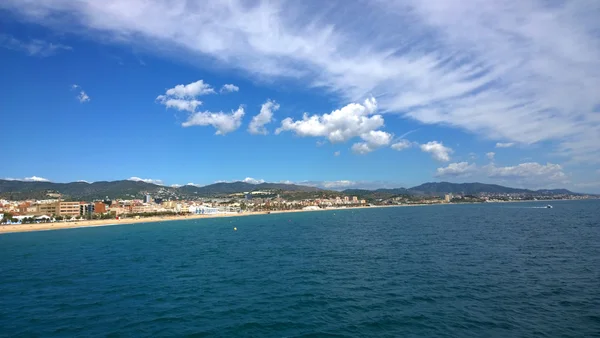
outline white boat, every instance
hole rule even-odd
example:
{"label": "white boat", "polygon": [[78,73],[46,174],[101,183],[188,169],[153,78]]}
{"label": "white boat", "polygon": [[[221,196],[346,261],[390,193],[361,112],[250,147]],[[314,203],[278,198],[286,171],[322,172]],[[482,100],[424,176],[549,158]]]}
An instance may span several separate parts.
{"label": "white boat", "polygon": [[546,208],[554,208],[550,205],[547,205]]}

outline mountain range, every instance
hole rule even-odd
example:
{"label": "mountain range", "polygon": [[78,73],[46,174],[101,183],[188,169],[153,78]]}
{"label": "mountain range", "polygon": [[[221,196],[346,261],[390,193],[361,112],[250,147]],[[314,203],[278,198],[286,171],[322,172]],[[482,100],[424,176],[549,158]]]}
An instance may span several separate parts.
{"label": "mountain range", "polygon": [[[57,194],[61,194],[65,198],[80,200],[90,200],[107,198],[142,198],[146,193],[156,197],[176,199],[193,199],[203,197],[218,197],[238,193],[266,190],[282,192],[305,193],[317,193],[326,191],[316,187],[292,184],[276,183],[266,183],[254,184],[243,182],[223,182],[203,186],[187,185],[179,187],[168,187],[140,181],[123,180],[115,181],[57,183],[51,182],[32,182],[13,180],[0,180],[0,198],[15,200],[51,198]],[[354,195],[364,198],[386,198],[399,195],[442,195],[447,193],[458,194],[476,195],[482,193],[498,194],[513,193],[545,195],[576,194],[565,189],[543,190],[532,190],[506,187],[494,184],[470,183],[429,182],[411,188],[379,189],[372,190],[360,189],[349,189],[335,193],[349,195]]]}

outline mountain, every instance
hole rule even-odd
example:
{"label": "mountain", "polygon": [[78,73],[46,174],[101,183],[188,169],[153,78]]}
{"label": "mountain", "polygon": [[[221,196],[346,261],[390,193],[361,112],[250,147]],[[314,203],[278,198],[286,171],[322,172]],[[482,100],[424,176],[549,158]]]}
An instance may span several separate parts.
{"label": "mountain", "polygon": [[174,199],[216,196],[223,196],[231,194],[261,190],[291,191],[298,192],[310,192],[319,191],[320,189],[313,187],[289,184],[273,183],[250,184],[245,182],[217,183],[201,187],[188,185],[177,188],[173,187],[167,187],[141,181],[122,180],[118,181],[104,181],[91,183],[81,182],[62,183],[44,182],[30,182],[11,180],[0,180],[0,198],[15,200],[52,198],[54,194],[61,194],[65,198],[77,200],[87,200],[102,199],[106,197],[113,198],[142,198],[146,193],[155,197],[170,198]]}
{"label": "mountain", "polygon": [[286,191],[312,192],[321,190],[319,188],[308,186],[290,184],[274,183],[266,183],[254,184],[243,182],[222,182],[204,186],[200,186],[188,185],[180,187],[179,190],[191,195],[202,197],[226,195],[237,193],[265,190]]}
{"label": "mountain", "polygon": [[457,194],[476,195],[481,193],[500,194],[529,194],[552,195],[569,194],[573,195],[577,194],[565,189],[557,189],[549,190],[547,189],[534,191],[534,190],[507,187],[494,184],[474,183],[465,183],[435,182],[429,182],[409,189],[410,192],[415,194],[436,195],[447,194],[445,193]]}

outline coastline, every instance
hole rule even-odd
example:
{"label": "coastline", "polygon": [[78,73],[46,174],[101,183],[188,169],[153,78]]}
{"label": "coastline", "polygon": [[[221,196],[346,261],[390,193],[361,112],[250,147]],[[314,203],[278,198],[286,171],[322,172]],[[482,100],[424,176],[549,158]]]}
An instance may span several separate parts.
{"label": "coastline", "polygon": [[[30,224],[6,225],[0,225],[0,235],[10,233],[45,231],[107,226],[113,226],[133,224],[178,221],[187,220],[232,217],[240,217],[260,215],[307,212],[334,211],[374,208],[405,207],[410,207],[444,205],[484,204],[485,204],[489,203],[438,203],[439,204],[413,204],[391,205],[378,205],[370,206],[348,207],[332,208],[313,210],[287,210],[250,212],[226,214],[202,215],[168,216],[155,216],[136,219],[135,218],[95,220],[87,220],[71,222],[61,222]],[[545,202],[543,201],[528,201],[516,201],[490,202],[489,204],[504,203],[537,202]]]}
{"label": "coastline", "polygon": [[251,212],[224,214],[204,215],[168,216],[158,216],[146,217],[137,219],[133,218],[119,219],[88,220],[69,222],[39,223],[31,224],[0,225],[0,235],[10,233],[30,232],[56,230],[72,229],[81,228],[124,225],[133,224],[177,221],[232,217],[240,217],[260,215],[289,213],[306,212],[313,212],[339,210],[346,210],[370,208],[393,207],[398,205],[390,206],[366,206],[347,208],[337,208],[314,210],[286,210]]}

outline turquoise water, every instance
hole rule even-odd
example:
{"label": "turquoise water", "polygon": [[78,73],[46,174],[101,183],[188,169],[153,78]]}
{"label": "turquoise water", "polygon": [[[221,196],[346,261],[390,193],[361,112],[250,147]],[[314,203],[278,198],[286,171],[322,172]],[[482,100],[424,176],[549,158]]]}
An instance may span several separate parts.
{"label": "turquoise water", "polygon": [[439,337],[587,337],[600,334],[600,201],[553,202],[554,209],[541,209],[542,203],[525,203],[364,209],[196,220],[0,235],[0,336],[225,336],[297,337],[302,336]]}

